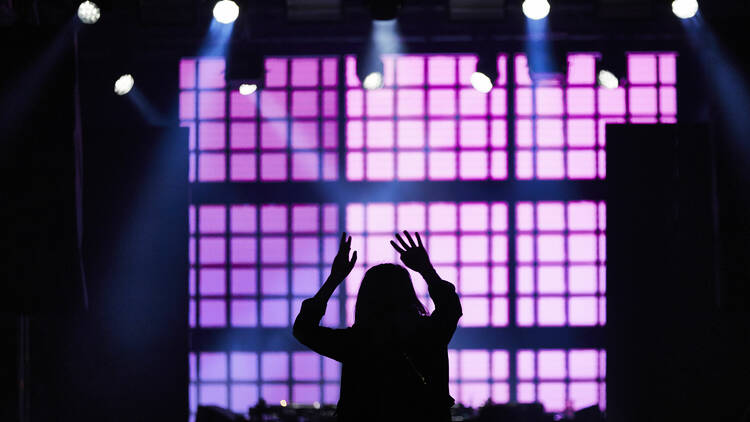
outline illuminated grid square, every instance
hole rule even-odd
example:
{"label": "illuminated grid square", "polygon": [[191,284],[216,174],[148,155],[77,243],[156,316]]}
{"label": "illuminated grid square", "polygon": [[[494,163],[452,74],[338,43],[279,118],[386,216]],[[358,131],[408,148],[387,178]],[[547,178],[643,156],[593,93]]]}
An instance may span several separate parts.
{"label": "illuminated grid square", "polygon": [[606,351],[601,349],[543,349],[539,350],[518,350],[516,355],[517,385],[517,400],[521,403],[541,402],[547,412],[558,412],[564,410],[568,402],[575,411],[596,404],[602,409],[606,409]]}
{"label": "illuminated grid square", "polygon": [[326,57],[312,58],[266,58],[266,88],[248,96],[240,95],[238,91],[228,89],[224,81],[225,62],[223,58],[184,58],[180,63],[180,83],[179,114],[181,125],[190,129],[190,155],[189,180],[202,182],[295,181],[334,180],[338,179],[338,131],[337,58]]}
{"label": "illuminated grid square", "polygon": [[516,204],[516,322],[518,326],[602,326],[606,324],[606,234],[606,206],[602,201],[544,202],[520,202]]}
{"label": "illuminated grid square", "polygon": [[[346,209],[346,231],[352,235],[352,248],[358,251],[358,263],[346,281],[347,309],[347,324],[353,324],[356,298],[364,273],[369,267],[382,263],[401,263],[389,242],[397,231],[419,232],[429,253],[432,262],[441,277],[455,285],[460,296],[464,313],[458,325],[469,327],[508,325],[507,218],[507,204],[500,202],[402,202],[398,203],[350,203]],[[430,312],[434,305],[428,299],[427,287],[420,275],[410,271],[415,290],[420,299]]]}
{"label": "illuminated grid square", "polygon": [[189,353],[190,386],[189,391],[190,414],[195,415],[198,405],[212,405],[224,407],[238,413],[247,414],[249,408],[255,406],[259,398],[264,398],[269,405],[278,405],[282,399],[290,403],[311,405],[316,402],[326,404],[335,404],[338,400],[341,364],[310,351],[273,351],[257,352],[235,351]]}
{"label": "illuminated grid square", "polygon": [[448,349],[449,367],[449,393],[457,402],[467,406],[477,408],[483,405],[489,398],[495,403],[506,403],[510,402],[509,365],[509,352],[505,350],[461,349]]}
{"label": "illuminated grid square", "polygon": [[[299,311],[302,300],[315,294],[327,275],[338,245],[338,207],[331,204],[264,204],[260,205],[242,204],[224,205],[209,205],[191,206],[189,212],[190,227],[189,256],[191,265],[189,282],[190,304],[190,326],[194,328],[290,327]],[[342,325],[338,310],[337,300],[332,298],[322,323],[332,326]]]}
{"label": "illuminated grid square", "polygon": [[628,77],[623,86],[616,89],[598,88],[596,81],[596,53],[570,53],[568,57],[568,77],[564,84],[550,81],[538,84],[532,84],[525,54],[515,55],[516,88],[515,93],[515,176],[519,179],[601,179],[606,177],[605,129],[606,123],[677,123],[676,53],[628,53]]}
{"label": "illuminated grid square", "polygon": [[469,79],[475,69],[477,57],[473,55],[384,55],[384,88],[364,91],[356,75],[356,57],[346,56],[346,176],[348,180],[382,181],[387,180],[501,180],[507,178],[507,130],[506,89],[507,55],[498,55],[499,76],[494,89],[488,94],[483,94],[472,88]]}

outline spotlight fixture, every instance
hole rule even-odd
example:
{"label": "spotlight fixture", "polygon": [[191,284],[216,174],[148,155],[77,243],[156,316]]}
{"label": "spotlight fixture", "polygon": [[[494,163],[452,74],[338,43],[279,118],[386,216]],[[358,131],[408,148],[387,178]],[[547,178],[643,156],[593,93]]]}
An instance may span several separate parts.
{"label": "spotlight fixture", "polygon": [[366,90],[375,90],[383,87],[384,83],[384,65],[381,59],[375,54],[361,54],[357,56],[356,73],[363,86]]}
{"label": "spotlight fixture", "polygon": [[235,21],[239,15],[239,6],[234,1],[230,0],[219,0],[215,5],[213,9],[213,15],[216,20],[217,21],[223,24],[227,24],[231,23]]}
{"label": "spotlight fixture", "polygon": [[265,77],[265,68],[263,55],[259,49],[246,43],[230,44],[229,51],[226,57],[225,77],[227,85],[232,89],[237,89],[241,95],[247,96],[252,94],[262,88]]}
{"label": "spotlight fixture", "polygon": [[596,75],[598,86],[608,89],[615,89],[619,87],[621,79],[625,77],[626,69],[626,62],[625,55],[620,52],[616,52],[611,54],[606,54],[598,58],[596,64]]}
{"label": "spotlight fixture", "polygon": [[498,74],[496,58],[496,54],[493,52],[481,52],[476,67],[476,71],[470,76],[470,81],[474,89],[482,93],[486,93],[490,92],[494,85],[494,81],[497,80]]}
{"label": "spotlight fixture", "polygon": [[395,20],[402,6],[402,0],[366,0],[365,2],[370,10],[372,18],[375,20]]}
{"label": "spotlight fixture", "polygon": [[672,11],[678,18],[683,19],[689,19],[694,17],[698,13],[699,7],[697,0],[674,0],[672,3]]}
{"label": "spotlight fixture", "polygon": [[535,20],[539,20],[543,19],[548,16],[551,7],[547,0],[524,0],[522,6],[522,10],[525,16],[530,19]]}
{"label": "spotlight fixture", "polygon": [[92,24],[96,23],[99,19],[101,15],[100,8],[96,4],[88,0],[81,3],[78,8],[77,15],[81,22],[85,24]]}
{"label": "spotlight fixture", "polygon": [[134,77],[130,74],[124,74],[117,79],[114,85],[114,92],[118,95],[122,96],[128,94],[132,89],[134,85]]}

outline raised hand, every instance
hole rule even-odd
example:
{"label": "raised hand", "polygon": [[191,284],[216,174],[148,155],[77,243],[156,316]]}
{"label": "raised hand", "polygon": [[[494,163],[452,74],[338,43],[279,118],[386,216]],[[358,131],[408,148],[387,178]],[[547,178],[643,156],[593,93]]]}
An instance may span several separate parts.
{"label": "raised hand", "polygon": [[349,254],[351,247],[351,236],[347,237],[346,232],[343,231],[338,252],[333,261],[331,271],[331,278],[339,283],[343,281],[353,269],[357,259],[357,253],[355,250],[352,254],[351,259],[349,258]]}
{"label": "raised hand", "polygon": [[394,234],[399,243],[398,244],[392,240],[390,242],[394,249],[399,252],[401,261],[409,268],[422,274],[431,271],[433,268],[428,255],[424,247],[420,236],[418,232],[415,232],[416,240],[416,244],[407,230],[403,232],[409,243],[407,243],[398,233]]}

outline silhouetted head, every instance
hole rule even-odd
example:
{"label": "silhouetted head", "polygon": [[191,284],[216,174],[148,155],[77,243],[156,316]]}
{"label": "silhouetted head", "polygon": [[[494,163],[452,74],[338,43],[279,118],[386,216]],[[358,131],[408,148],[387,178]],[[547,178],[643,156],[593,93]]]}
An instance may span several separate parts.
{"label": "silhouetted head", "polygon": [[403,266],[392,264],[381,264],[372,267],[366,272],[359,289],[355,309],[355,325],[367,325],[371,322],[376,322],[384,318],[394,317],[398,315],[405,316],[413,316],[426,315],[427,313],[423,305],[417,297],[408,271]]}

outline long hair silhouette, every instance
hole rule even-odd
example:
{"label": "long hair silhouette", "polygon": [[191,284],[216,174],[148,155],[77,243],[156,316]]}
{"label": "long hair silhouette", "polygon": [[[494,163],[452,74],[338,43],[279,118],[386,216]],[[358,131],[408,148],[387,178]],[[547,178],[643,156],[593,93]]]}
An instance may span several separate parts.
{"label": "long hair silhouette", "polygon": [[427,311],[416,295],[409,272],[403,266],[392,264],[381,264],[372,267],[366,272],[360,286],[355,305],[355,326],[369,326],[384,319],[391,319],[400,316],[422,316],[427,315]]}

